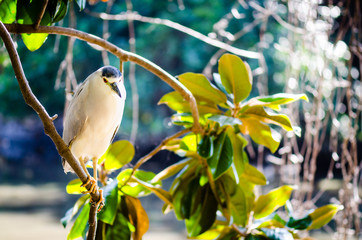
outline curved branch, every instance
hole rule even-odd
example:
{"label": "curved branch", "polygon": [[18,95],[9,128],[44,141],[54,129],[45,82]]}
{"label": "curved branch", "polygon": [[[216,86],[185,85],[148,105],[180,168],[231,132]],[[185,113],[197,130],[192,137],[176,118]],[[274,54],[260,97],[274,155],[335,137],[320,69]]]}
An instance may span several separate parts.
{"label": "curved branch", "polygon": [[[79,162],[75,159],[70,150],[61,137],[58,133],[53,123],[56,117],[50,117],[46,110],[39,101],[33,93],[30,87],[23,70],[19,56],[17,52],[13,41],[9,33],[3,23],[0,20],[0,36],[2,39],[9,54],[13,69],[19,85],[22,94],[25,102],[28,105],[35,110],[43,124],[45,134],[49,136],[54,143],[60,156],[66,160],[83,183],[86,183],[88,177],[86,173],[81,166]],[[98,202],[100,198],[100,193],[98,192],[95,194],[91,193],[91,196],[94,201]],[[86,185],[87,190],[90,190],[91,186],[90,184]],[[89,232],[89,235],[94,234]]]}
{"label": "curved branch", "polygon": [[210,45],[218,48],[223,49],[231,53],[241,56],[249,58],[257,59],[260,57],[259,53],[245,50],[237,48],[216,39],[211,38],[203,34],[185,26],[167,19],[155,18],[143,16],[135,12],[128,12],[115,15],[104,13],[98,13],[88,12],[91,16],[98,17],[104,20],[130,20],[143,22],[147,23],[163,25],[187,34],[204,42]]}
{"label": "curved branch", "polygon": [[155,64],[148,60],[134,53],[122,50],[122,49],[111,43],[94,35],[70,28],[61,27],[53,26],[41,26],[40,25],[38,29],[34,29],[31,25],[9,24],[5,24],[8,31],[14,33],[40,33],[57,34],[76,38],[87,42],[93,44],[100,46],[111,53],[118,57],[122,61],[130,61],[135,63],[149,71],[153,73],[177,91],[182,95],[184,99],[190,103],[191,111],[194,121],[194,131],[200,132],[201,128],[199,122],[199,117],[196,100],[189,90],[178,81],[174,77],[164,70]]}

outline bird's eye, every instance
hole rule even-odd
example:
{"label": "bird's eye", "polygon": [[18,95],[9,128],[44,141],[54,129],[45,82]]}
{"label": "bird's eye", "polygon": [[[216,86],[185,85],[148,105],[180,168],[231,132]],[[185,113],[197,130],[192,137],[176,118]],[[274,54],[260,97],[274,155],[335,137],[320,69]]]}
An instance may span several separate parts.
{"label": "bird's eye", "polygon": [[107,83],[108,82],[106,78],[103,78],[104,83]]}

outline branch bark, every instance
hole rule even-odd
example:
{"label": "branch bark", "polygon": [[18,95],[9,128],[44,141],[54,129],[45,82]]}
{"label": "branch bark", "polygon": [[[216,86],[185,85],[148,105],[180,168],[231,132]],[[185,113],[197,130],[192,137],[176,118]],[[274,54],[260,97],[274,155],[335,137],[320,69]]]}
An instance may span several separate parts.
{"label": "branch bark", "polygon": [[55,34],[62,35],[70,37],[74,37],[92,44],[98,45],[116,56],[122,61],[130,61],[135,63],[156,75],[165,82],[182,95],[184,99],[190,103],[191,111],[194,121],[193,131],[200,132],[201,128],[199,122],[199,117],[197,105],[196,101],[194,97],[189,90],[178,81],[174,77],[164,70],[155,64],[148,60],[134,53],[122,50],[122,49],[111,43],[94,35],[83,32],[75,29],[53,26],[41,26],[40,25],[38,29],[34,29],[31,25],[9,24],[4,24],[9,32],[18,34],[23,33],[42,33]]}
{"label": "branch bark", "polygon": [[[16,77],[22,94],[25,102],[37,113],[43,124],[45,134],[49,136],[54,143],[60,156],[68,162],[82,182],[86,183],[88,177],[78,161],[75,159],[70,150],[61,137],[58,133],[54,125],[53,120],[55,120],[55,117],[50,117],[48,113],[33,93],[30,87],[23,70],[20,59],[13,41],[9,33],[6,28],[2,22],[0,22],[0,36],[2,39],[8,52],[13,68]],[[98,192],[95,194],[91,193],[92,199],[96,202],[98,202],[100,198],[100,193]],[[90,227],[89,235],[95,236],[95,229]],[[91,204],[91,211],[97,211],[97,206],[92,206],[95,204]],[[87,185],[87,190],[90,190],[90,184]],[[94,231],[94,233],[90,232],[90,231]]]}

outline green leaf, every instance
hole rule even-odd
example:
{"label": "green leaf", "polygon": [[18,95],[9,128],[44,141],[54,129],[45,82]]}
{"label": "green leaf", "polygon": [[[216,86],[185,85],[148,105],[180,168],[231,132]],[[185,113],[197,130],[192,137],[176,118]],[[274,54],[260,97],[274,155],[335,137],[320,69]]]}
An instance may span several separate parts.
{"label": "green leaf", "polygon": [[168,178],[176,174],[180,171],[189,163],[191,159],[189,158],[187,158],[172,165],[168,167],[160,172],[153,178],[151,182],[154,183]]}
{"label": "green leaf", "polygon": [[65,214],[65,215],[61,220],[61,222],[64,227],[64,229],[67,225],[78,212],[83,205],[90,199],[90,195],[86,194],[88,195],[84,195],[77,200],[73,207],[68,210]]}
{"label": "green leaf", "polygon": [[257,227],[260,228],[283,228],[286,226],[284,225],[278,221],[274,219],[270,219],[268,220],[267,220],[262,223]]}
{"label": "green leaf", "polygon": [[263,173],[262,173],[257,169],[253,166],[248,163],[244,165],[246,166],[245,167],[244,172],[242,173],[240,177],[249,181],[257,185],[263,185],[267,184],[267,180]]}
{"label": "green leaf", "polygon": [[226,103],[227,99],[225,94],[212,85],[209,81],[205,76],[201,74],[191,73],[185,73],[177,77],[181,80],[180,81],[194,96],[198,102],[208,102],[216,104],[219,104]]}
{"label": "green leaf", "polygon": [[319,208],[318,208],[308,215],[310,216],[312,220],[312,224],[307,228],[308,230],[313,229],[318,229],[322,227],[328,223],[330,221],[331,221],[334,216],[338,211],[343,209],[343,206],[341,205],[334,204],[331,204],[323,206]]}
{"label": "green leaf", "polygon": [[[172,109],[178,112],[183,113],[191,113],[190,103],[184,99],[180,93],[175,91],[168,93],[163,96],[158,103],[159,104],[165,104]],[[197,105],[199,112],[200,115],[211,113],[221,113],[221,109],[220,111],[215,104],[204,103],[202,105],[198,103]]]}
{"label": "green leaf", "polygon": [[241,136],[241,134],[235,134],[235,130],[234,132],[230,127],[230,131],[228,128],[227,133],[232,143],[233,149],[233,161],[236,173],[234,177],[239,178],[244,171],[245,169],[245,164],[248,164],[248,157],[245,151],[244,150],[245,147],[248,143],[246,139]]}
{"label": "green leaf", "polygon": [[281,93],[273,95],[262,97],[258,97],[250,99],[245,105],[244,108],[248,108],[254,106],[260,106],[267,107],[271,108],[275,110],[280,110],[280,105],[287,104],[294,102],[300,99],[304,100],[308,102],[308,97],[304,94],[296,94]]}
{"label": "green leaf", "polygon": [[214,151],[213,138],[212,136],[204,135],[200,142],[198,146],[198,152],[200,156],[204,158],[208,158],[212,156]]}
{"label": "green leaf", "polygon": [[272,132],[272,129],[267,125],[255,119],[251,118],[242,118],[243,125],[240,125],[240,131],[244,134],[249,134],[252,139],[255,143],[262,145],[270,149],[270,150],[273,154],[278,148],[280,143],[281,137],[279,133],[275,131]]}
{"label": "green leaf", "polygon": [[294,240],[294,238],[292,234],[286,229],[280,228],[268,229],[270,228],[262,228],[261,231],[265,233],[265,235],[269,238],[267,239],[274,240]]}
{"label": "green leaf", "polygon": [[67,184],[66,188],[66,192],[69,194],[82,194],[82,192],[84,192],[88,190],[84,187],[81,187],[82,183],[83,184],[80,179],[75,179],[71,181]]}
{"label": "green leaf", "polygon": [[81,12],[85,7],[86,5],[86,0],[76,0],[77,5],[79,6]]}
{"label": "green leaf", "polygon": [[149,227],[149,220],[147,214],[142,205],[140,200],[139,199],[128,196],[125,197],[125,202],[127,206],[128,210],[130,223],[135,227],[135,231],[132,235],[134,240],[141,240],[143,235],[146,233]]}
{"label": "green leaf", "polygon": [[215,221],[216,217],[216,212],[218,208],[218,204],[216,199],[211,190],[209,184],[208,184],[203,187],[199,189],[198,193],[200,202],[196,201],[194,206],[196,209],[192,216],[188,219],[186,219],[186,228],[188,232],[188,237],[194,237],[199,235],[210,229]]}
{"label": "green leaf", "polygon": [[97,216],[99,220],[103,221],[103,222],[108,224],[113,225],[116,216],[118,204],[118,184],[117,180],[113,180],[112,182],[103,188],[103,196],[105,199],[105,204],[101,212],[99,212]]}
{"label": "green leaf", "polygon": [[247,223],[249,211],[248,213],[248,202],[246,198],[245,194],[242,188],[238,185],[236,183],[231,177],[225,174],[217,181],[217,183],[221,183],[225,191],[226,196],[225,197],[227,200],[227,210],[228,208],[232,217],[232,222],[230,223],[234,223],[238,225],[245,226]]}
{"label": "green leaf", "polygon": [[52,15],[52,22],[54,23],[58,22],[64,18],[67,12],[68,8],[68,0],[58,0],[57,3],[56,11],[54,15],[53,17]]}
{"label": "green leaf", "polygon": [[[25,0],[18,0],[17,3],[16,17],[17,23],[22,24],[34,24],[40,15],[42,9],[38,7],[44,4],[42,0],[31,0],[33,1]],[[21,34],[23,41],[26,46],[30,51],[34,51],[40,48],[43,44],[47,38],[48,34],[44,33],[34,33],[32,34]],[[44,14],[40,23],[41,26],[47,25],[51,25],[52,21],[51,17],[47,9]]]}
{"label": "green leaf", "polygon": [[108,227],[106,233],[106,240],[123,239],[128,240],[126,239],[131,239],[131,232],[129,226],[130,225],[129,220],[127,217],[125,217],[121,211],[117,211],[116,217],[113,225]]}
{"label": "green leaf", "polygon": [[191,133],[183,137],[180,143],[180,148],[184,150],[195,152],[197,151],[197,139],[198,135],[193,134],[195,133]]}
{"label": "green leaf", "polygon": [[226,125],[232,126],[236,125],[240,125],[243,123],[237,118],[231,117],[223,115],[214,115],[208,118],[208,119],[219,123],[221,127],[224,126],[228,126]]}
{"label": "green leaf", "polygon": [[254,207],[254,218],[259,219],[267,216],[274,212],[275,210],[284,205],[289,198],[293,190],[292,186],[285,185],[278,188],[272,190],[268,193],[265,195],[261,195],[256,202],[255,206]]}
{"label": "green leaf", "polygon": [[230,140],[230,139],[225,132],[223,132],[215,139],[214,144],[214,155],[210,158],[207,161],[214,179],[216,180],[219,177],[231,166],[233,159],[233,151],[232,144]]}
{"label": "green leaf", "polygon": [[78,238],[83,237],[83,236],[85,233],[86,228],[87,224],[89,218],[90,204],[85,204],[83,207],[83,208],[73,225],[67,237],[67,240],[77,239]]}
{"label": "green leaf", "polygon": [[246,240],[270,240],[270,239],[262,235],[248,234],[245,239]]}
{"label": "green leaf", "polygon": [[16,0],[2,0],[0,3],[0,21],[4,23],[5,24],[10,24],[16,21],[16,12],[17,8],[16,4]]}
{"label": "green leaf", "polygon": [[[124,185],[131,175],[132,171],[132,169],[125,169],[119,173],[117,177],[119,190],[123,193],[133,197],[139,197],[148,195],[152,192],[151,191],[137,182],[134,178],[131,178],[126,185]],[[138,179],[139,180],[149,183],[156,187],[157,186],[161,186],[161,182],[152,182],[152,180],[155,176],[155,174],[151,172],[141,170],[137,170],[135,173],[134,177]]]}
{"label": "green leaf", "polygon": [[287,223],[287,225],[289,228],[293,228],[297,230],[304,230],[308,228],[311,224],[312,223],[312,219],[308,214],[306,217],[299,219],[295,219],[292,217],[290,217]]}
{"label": "green leaf", "polygon": [[109,147],[102,157],[98,160],[98,163],[105,161],[105,169],[108,170],[116,170],[121,168],[125,165],[129,163],[133,158],[135,153],[135,150],[133,146],[129,141],[125,140],[120,140],[116,142],[115,142],[109,146]]}
{"label": "green leaf", "polygon": [[279,126],[280,126],[287,131],[293,131],[293,128],[291,124],[290,120],[287,115],[281,114],[267,113],[262,106],[255,106],[247,109],[243,112],[239,112],[239,117],[243,122],[244,118],[252,118],[252,120],[258,120],[267,123],[275,124]]}
{"label": "green leaf", "polygon": [[234,104],[236,105],[243,100],[249,95],[252,88],[252,79],[251,79],[247,68],[243,61],[238,57],[234,55],[228,54],[224,54],[219,60],[219,64],[218,69],[221,79],[223,85],[228,93],[232,93],[234,96]]}
{"label": "green leaf", "polygon": [[140,184],[144,187],[151,191],[162,200],[167,204],[172,204],[172,197],[170,193],[158,187],[155,187],[152,183],[157,184],[159,183],[159,181],[155,182],[155,178],[153,179],[152,179],[151,183],[150,183],[145,182],[137,178],[133,177],[133,178],[136,182]]}

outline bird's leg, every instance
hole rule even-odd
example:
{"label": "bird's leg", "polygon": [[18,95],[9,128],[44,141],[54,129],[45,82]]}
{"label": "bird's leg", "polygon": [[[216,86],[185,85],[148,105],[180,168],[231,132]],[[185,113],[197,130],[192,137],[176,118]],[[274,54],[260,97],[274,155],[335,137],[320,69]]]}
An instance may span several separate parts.
{"label": "bird's leg", "polygon": [[[104,202],[103,194],[103,190],[99,189],[100,198],[99,199],[97,203],[96,201],[96,206],[99,206],[98,212],[103,208]],[[93,175],[96,182],[97,182],[97,159],[94,159],[92,160],[93,164]],[[91,201],[92,202],[93,202],[92,198]]]}
{"label": "bird's leg", "polygon": [[89,184],[91,184],[91,186],[90,190],[82,192],[83,194],[92,193],[96,193],[97,191],[97,182],[95,178],[91,177],[88,171],[82,158],[80,160],[81,165],[88,177],[86,183],[84,183],[80,186],[83,187],[84,187],[88,185]]}

